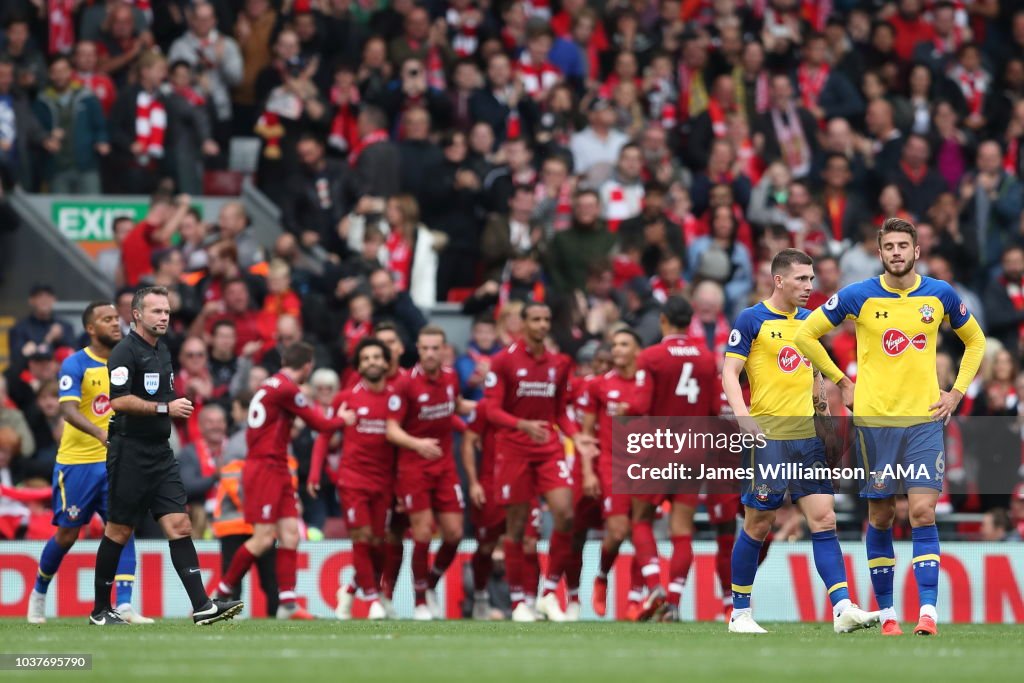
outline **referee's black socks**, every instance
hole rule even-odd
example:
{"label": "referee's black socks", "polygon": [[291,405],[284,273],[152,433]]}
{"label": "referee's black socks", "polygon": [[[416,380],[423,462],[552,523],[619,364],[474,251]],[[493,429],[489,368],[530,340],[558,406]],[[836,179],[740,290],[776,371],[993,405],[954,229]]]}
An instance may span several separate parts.
{"label": "referee's black socks", "polygon": [[119,543],[104,535],[97,551],[94,578],[94,607],[93,614],[97,614],[103,611],[112,609],[111,602],[111,592],[115,579],[117,568],[124,545]]}
{"label": "referee's black socks", "polygon": [[198,611],[207,606],[210,602],[203,583],[198,557],[193,541],[190,536],[168,541],[172,562],[189,597],[194,610]]}

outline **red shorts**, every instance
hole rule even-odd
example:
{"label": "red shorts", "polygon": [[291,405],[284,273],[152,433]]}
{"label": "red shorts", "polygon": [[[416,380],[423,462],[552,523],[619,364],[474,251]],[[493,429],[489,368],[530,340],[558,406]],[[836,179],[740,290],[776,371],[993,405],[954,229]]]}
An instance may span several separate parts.
{"label": "red shorts", "polygon": [[581,495],[577,498],[574,508],[573,528],[574,532],[579,533],[592,529],[603,529],[603,524],[601,500],[596,498]]}
{"label": "red shorts", "polygon": [[518,453],[498,453],[496,457],[496,486],[500,504],[509,505],[530,502],[538,496],[557,489],[573,487],[573,480],[571,468],[562,451],[553,452],[547,457],[525,457]]}
{"label": "red shorts", "polygon": [[470,521],[476,531],[476,537],[479,542],[497,540],[505,531],[505,510],[496,499],[494,486],[485,487],[486,500],[483,506],[470,505]]}
{"label": "red shorts", "polygon": [[243,511],[246,522],[250,524],[274,524],[280,519],[299,517],[298,506],[298,498],[294,488],[291,474],[284,463],[267,460],[258,459],[246,461],[242,476]]}
{"label": "red shorts", "polygon": [[393,499],[391,491],[386,492],[344,487],[339,487],[339,495],[346,523],[349,529],[366,527],[370,527],[374,536],[379,538],[384,536]]}
{"label": "red shorts", "polygon": [[461,485],[458,475],[453,466],[441,469],[424,467],[423,463],[404,456],[399,462],[396,486],[396,493],[408,514],[432,509],[435,513],[461,513],[465,507]]}

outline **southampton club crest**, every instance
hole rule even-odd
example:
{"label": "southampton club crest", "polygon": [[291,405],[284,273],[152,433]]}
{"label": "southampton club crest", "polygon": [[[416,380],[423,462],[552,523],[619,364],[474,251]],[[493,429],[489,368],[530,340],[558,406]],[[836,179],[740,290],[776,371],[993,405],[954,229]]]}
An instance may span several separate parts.
{"label": "southampton club crest", "polygon": [[758,502],[767,502],[771,493],[771,489],[767,483],[761,483],[756,487],[755,492],[755,496]]}
{"label": "southampton club crest", "polygon": [[873,488],[880,491],[886,489],[887,485],[886,480],[886,474],[883,472],[872,472],[871,475],[873,482],[872,484]]}
{"label": "southampton club crest", "polygon": [[76,505],[72,505],[66,510],[68,518],[73,521],[77,520],[81,512],[80,507],[79,509]]}
{"label": "southampton club crest", "polygon": [[930,324],[934,321],[933,314],[935,309],[927,304],[925,304],[917,310],[922,314],[921,322],[926,324]]}

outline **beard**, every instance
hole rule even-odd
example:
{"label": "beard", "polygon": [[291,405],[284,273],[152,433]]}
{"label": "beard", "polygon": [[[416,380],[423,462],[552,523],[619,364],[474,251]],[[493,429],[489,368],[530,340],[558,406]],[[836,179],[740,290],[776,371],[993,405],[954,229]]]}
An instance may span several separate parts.
{"label": "beard", "polygon": [[97,335],[97,340],[104,346],[110,349],[114,348],[120,340],[107,335],[99,334],[101,335]]}
{"label": "beard", "polygon": [[912,257],[903,262],[902,267],[893,267],[887,262],[883,261],[883,267],[886,272],[896,277],[901,277],[906,275],[913,271],[917,261]]}
{"label": "beard", "polygon": [[362,373],[363,378],[372,383],[375,383],[381,380],[388,370],[377,367],[367,369],[367,370]]}

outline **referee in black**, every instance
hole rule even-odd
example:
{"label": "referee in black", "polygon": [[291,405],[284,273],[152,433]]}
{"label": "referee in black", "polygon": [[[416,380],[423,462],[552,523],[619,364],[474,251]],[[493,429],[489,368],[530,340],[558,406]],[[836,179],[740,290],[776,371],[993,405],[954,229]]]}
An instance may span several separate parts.
{"label": "referee in black", "polygon": [[206,593],[201,575],[197,553],[191,538],[191,524],[185,508],[186,497],[177,462],[169,445],[172,418],[188,418],[194,410],[191,401],[174,395],[171,356],[161,337],[166,334],[171,314],[167,288],[146,286],[135,294],[132,303],[133,329],[112,351],[108,361],[111,407],[116,412],[110,423],[107,468],[109,489],[108,520],[97,554],[95,572],[95,602],[89,623],[101,626],[127,624],[111,606],[111,590],[124,544],[147,512],[159,523],[169,541],[171,560],[192,603],[194,624],[205,625],[234,617],[244,606],[240,600],[212,600]]}

